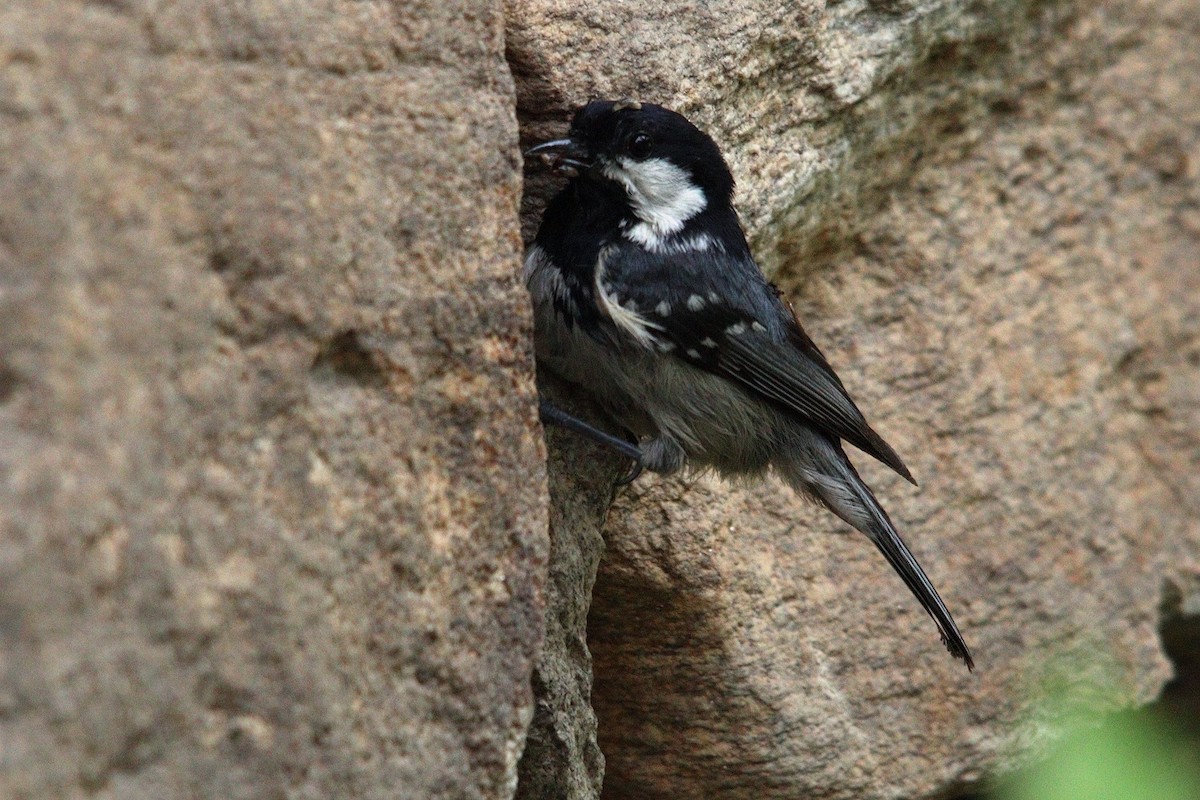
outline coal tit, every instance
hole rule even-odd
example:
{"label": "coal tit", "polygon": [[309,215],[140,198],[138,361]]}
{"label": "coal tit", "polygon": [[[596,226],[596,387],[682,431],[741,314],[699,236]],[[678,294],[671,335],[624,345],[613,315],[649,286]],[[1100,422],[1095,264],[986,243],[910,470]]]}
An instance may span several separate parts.
{"label": "coal tit", "polygon": [[538,365],[585,389],[638,440],[637,446],[602,432],[552,406],[543,405],[544,421],[571,426],[634,457],[640,467],[666,474],[690,465],[737,477],[772,470],[795,490],[817,501],[870,538],[934,620],[950,653],[973,668],[972,656],[940,596],[841,447],[846,441],[914,481],[898,455],[868,424],[834,371],[754,261],[732,203],[734,180],[715,142],[681,115],[655,104],[626,101],[593,101],[576,112],[567,138],[544,143],[529,150],[571,180],[549,203],[525,262],[525,279],[533,301]]}

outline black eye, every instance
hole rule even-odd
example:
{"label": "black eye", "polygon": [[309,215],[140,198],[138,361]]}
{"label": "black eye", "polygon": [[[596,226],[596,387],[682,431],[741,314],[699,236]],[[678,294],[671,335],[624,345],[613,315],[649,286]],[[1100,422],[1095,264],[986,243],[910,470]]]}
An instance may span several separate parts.
{"label": "black eye", "polygon": [[630,141],[628,147],[628,151],[630,155],[637,159],[643,159],[650,155],[653,144],[653,140],[648,134],[642,133],[638,133],[633,136]]}

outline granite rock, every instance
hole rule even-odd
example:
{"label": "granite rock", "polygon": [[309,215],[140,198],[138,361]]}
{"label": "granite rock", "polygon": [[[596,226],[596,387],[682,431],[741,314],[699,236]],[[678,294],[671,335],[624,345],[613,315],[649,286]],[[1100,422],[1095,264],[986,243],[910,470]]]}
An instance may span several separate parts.
{"label": "granite rock", "polygon": [[34,2],[0,6],[0,796],[7,798],[492,798],[510,796],[532,701],[528,677],[541,639],[547,541],[545,454],[536,420],[527,303],[519,279],[519,163],[511,79],[503,57],[503,12],[490,3],[229,2]]}

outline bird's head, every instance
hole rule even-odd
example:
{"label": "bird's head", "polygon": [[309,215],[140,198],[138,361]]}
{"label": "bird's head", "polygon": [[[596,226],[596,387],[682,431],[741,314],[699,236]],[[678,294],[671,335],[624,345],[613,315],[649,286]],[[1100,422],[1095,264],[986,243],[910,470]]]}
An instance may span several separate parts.
{"label": "bird's head", "polygon": [[667,236],[681,230],[687,222],[708,209],[730,207],[734,181],[716,143],[683,116],[656,104],[628,101],[593,100],[576,112],[567,138],[545,143],[528,150],[526,155],[538,155],[562,173],[588,180],[611,181],[623,191],[630,210],[653,236]]}

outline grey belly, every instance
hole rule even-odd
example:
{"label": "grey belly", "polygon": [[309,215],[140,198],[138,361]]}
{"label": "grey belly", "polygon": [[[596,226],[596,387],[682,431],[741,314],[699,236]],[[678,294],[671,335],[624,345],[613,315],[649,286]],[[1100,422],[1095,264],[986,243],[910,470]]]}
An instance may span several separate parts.
{"label": "grey belly", "polygon": [[788,422],[774,409],[728,381],[692,366],[671,355],[645,351],[633,344],[618,353],[577,329],[569,330],[555,321],[539,326],[537,348],[540,363],[565,379],[583,387],[622,424],[641,437],[669,436],[682,446],[693,466],[712,466],[723,472],[740,473],[760,471],[766,468],[781,439],[779,433]]}

